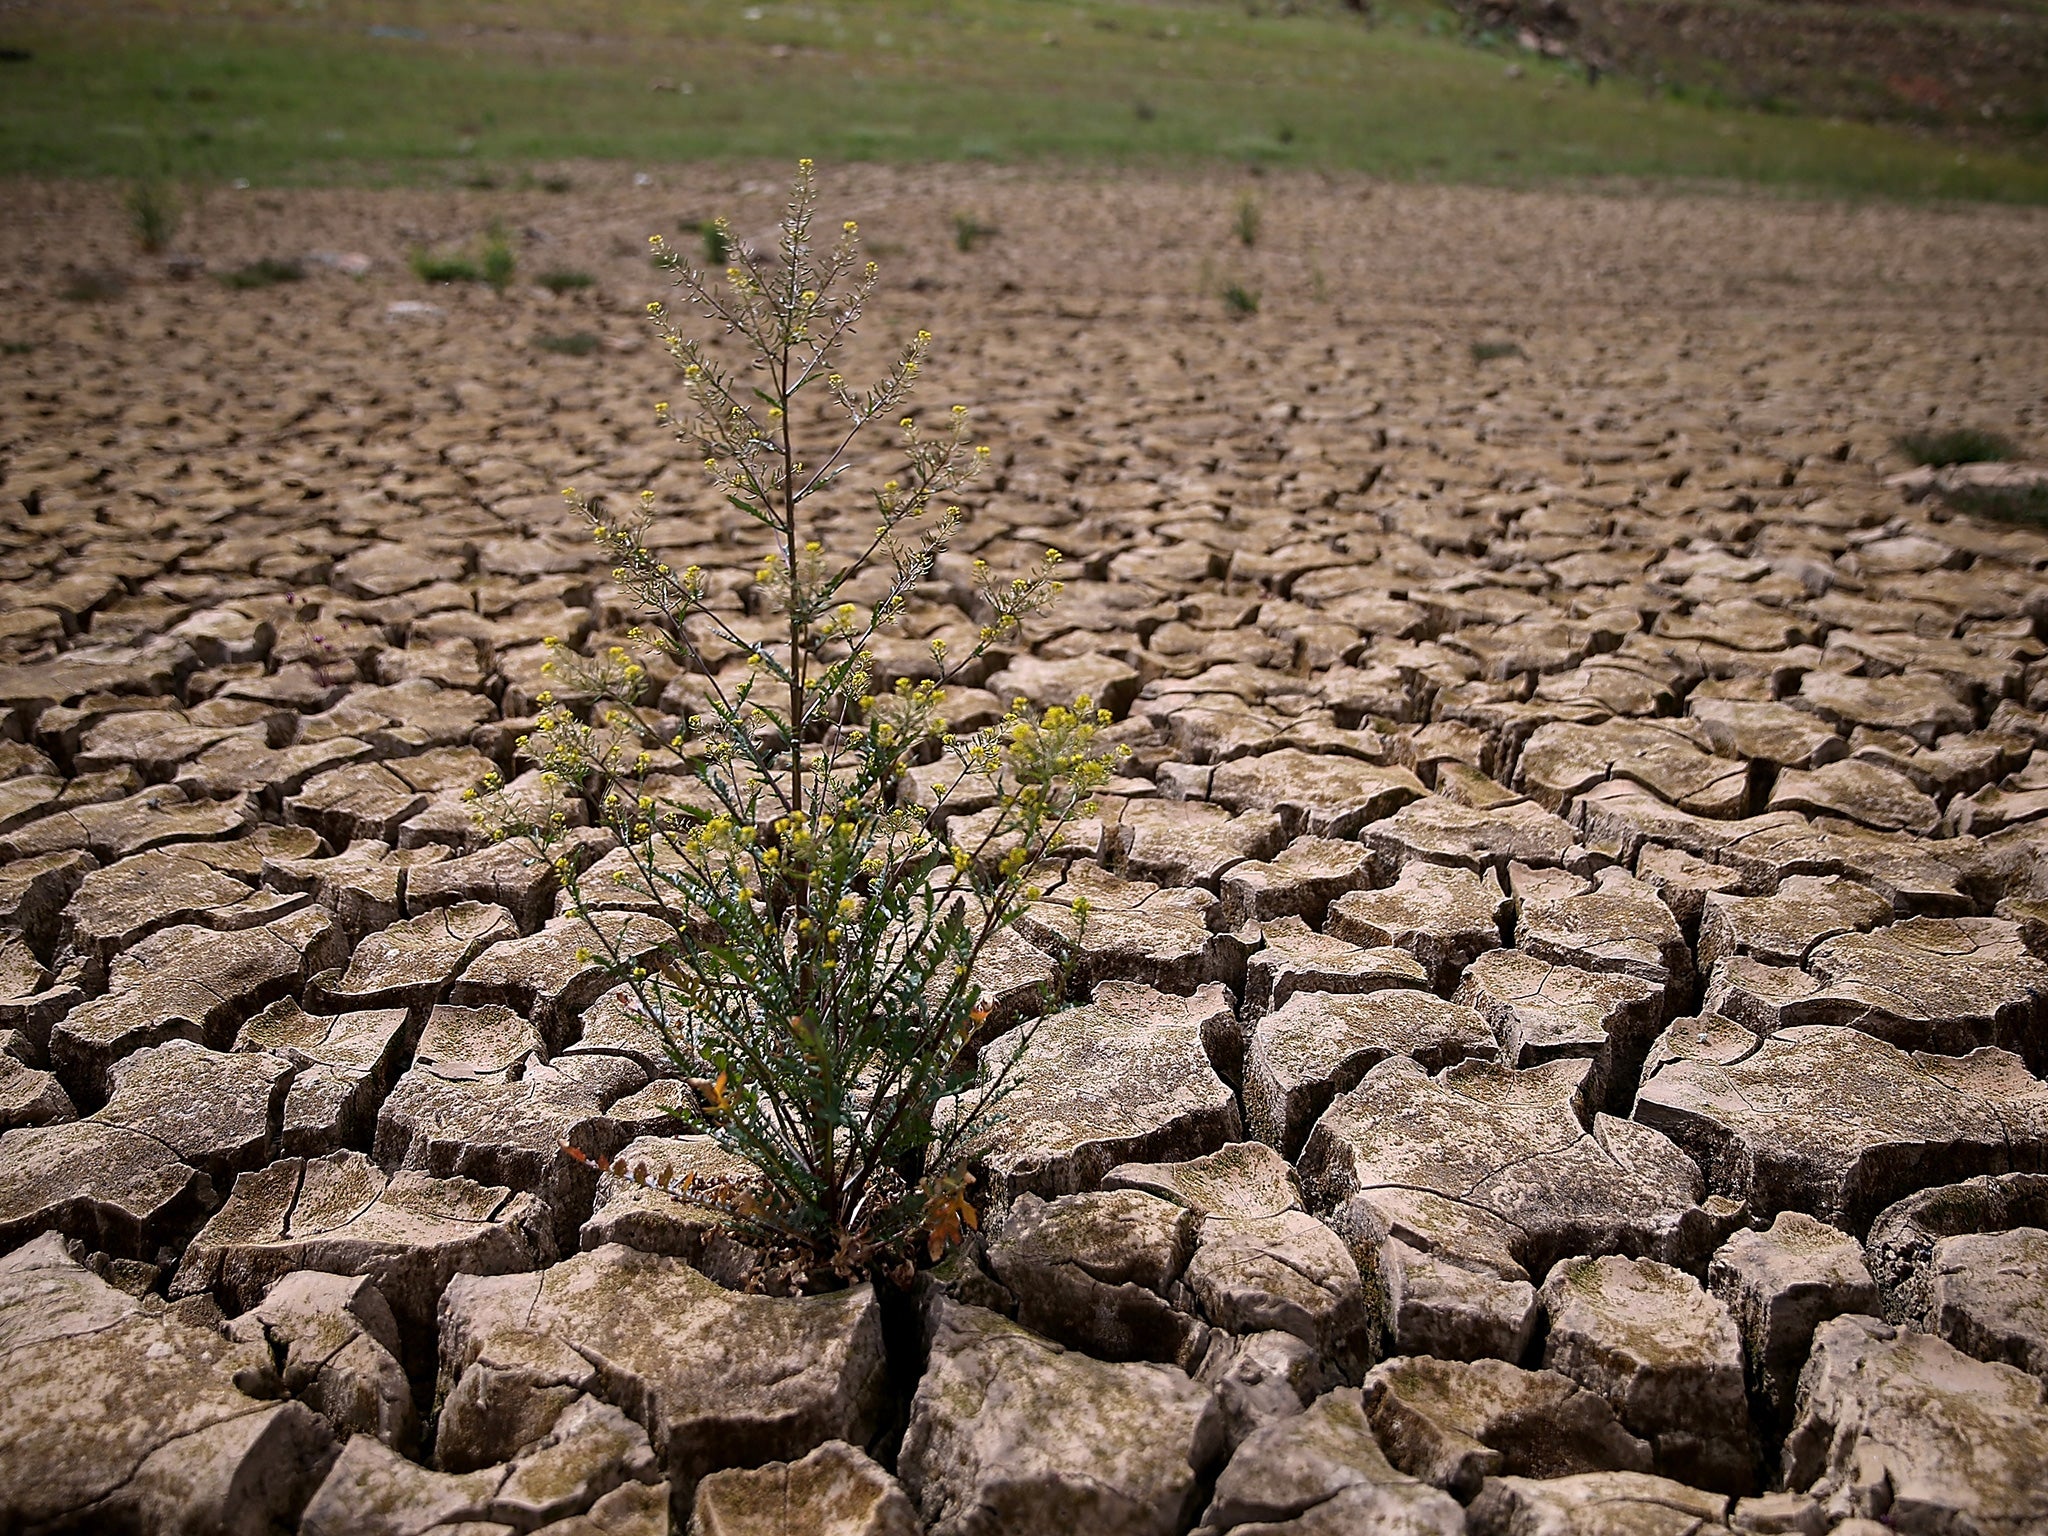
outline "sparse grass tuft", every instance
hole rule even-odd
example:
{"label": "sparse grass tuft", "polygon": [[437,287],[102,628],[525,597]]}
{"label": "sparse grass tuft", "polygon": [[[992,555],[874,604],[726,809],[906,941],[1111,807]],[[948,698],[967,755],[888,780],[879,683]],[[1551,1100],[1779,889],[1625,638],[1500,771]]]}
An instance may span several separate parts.
{"label": "sparse grass tuft", "polygon": [[562,335],[545,334],[535,337],[534,345],[540,350],[573,357],[586,357],[597,351],[601,344],[597,336],[588,332],[576,332]]}
{"label": "sparse grass tuft", "polygon": [[475,261],[465,256],[437,254],[422,250],[414,250],[409,257],[409,264],[415,275],[425,282],[439,284],[482,281],[482,273]]}
{"label": "sparse grass tuft", "polygon": [[1993,521],[2035,527],[2048,527],[2048,484],[2035,483],[2027,486],[1990,487],[1966,486],[1942,493],[1942,499],[1952,510]]}
{"label": "sparse grass tuft", "polygon": [[64,285],[59,291],[61,297],[76,302],[96,303],[114,300],[124,295],[128,286],[128,277],[118,272],[101,269],[73,269],[68,274]]}
{"label": "sparse grass tuft", "polygon": [[490,231],[482,255],[480,269],[482,279],[498,292],[503,293],[510,284],[516,271],[516,258],[502,227],[494,225]]}
{"label": "sparse grass tuft", "polygon": [[1235,234],[1240,243],[1248,248],[1256,245],[1262,232],[1263,216],[1259,200],[1253,195],[1247,192],[1238,202],[1234,223]]}
{"label": "sparse grass tuft", "polygon": [[1234,316],[1243,317],[1257,314],[1260,303],[1260,297],[1257,291],[1246,287],[1240,282],[1232,281],[1224,287],[1222,295],[1226,309]]}
{"label": "sparse grass tuft", "polygon": [[566,193],[574,189],[574,180],[566,175],[556,174],[540,178],[537,184],[544,191],[557,194]]}
{"label": "sparse grass tuft", "polygon": [[588,289],[594,285],[595,280],[589,273],[572,269],[553,269],[539,275],[536,279],[537,284],[555,295]]}
{"label": "sparse grass tuft", "polygon": [[975,215],[967,213],[955,213],[952,218],[956,248],[963,253],[972,251],[976,244],[1000,232],[994,225],[982,223]]}
{"label": "sparse grass tuft", "polygon": [[284,283],[301,281],[305,275],[302,264],[298,260],[264,257],[252,263],[222,274],[219,280],[228,288],[240,290],[260,289]]}
{"label": "sparse grass tuft", "polygon": [[721,219],[700,220],[694,227],[701,239],[704,261],[708,268],[723,268],[732,259],[735,244],[728,225]]}
{"label": "sparse grass tuft", "polygon": [[0,356],[24,356],[31,353],[36,349],[34,343],[22,341],[6,341],[0,343]]}
{"label": "sparse grass tuft", "polygon": [[1476,341],[1471,344],[1470,354],[1475,365],[1501,359],[1526,359],[1526,354],[1517,343],[1510,341]]}
{"label": "sparse grass tuft", "polygon": [[1924,430],[1903,434],[1895,440],[1895,446],[1918,465],[1937,467],[1969,463],[2010,461],[2019,457],[2018,448],[2012,440],[1997,431],[1964,427]]}
{"label": "sparse grass tuft", "polygon": [[137,181],[130,187],[126,201],[131,223],[139,247],[145,254],[158,255],[167,250],[176,233],[181,213],[175,193],[160,179],[150,177]]}
{"label": "sparse grass tuft", "polygon": [[516,257],[502,226],[493,224],[479,255],[436,253],[418,247],[408,256],[411,269],[422,281],[439,284],[485,282],[501,293],[509,286],[516,272]]}

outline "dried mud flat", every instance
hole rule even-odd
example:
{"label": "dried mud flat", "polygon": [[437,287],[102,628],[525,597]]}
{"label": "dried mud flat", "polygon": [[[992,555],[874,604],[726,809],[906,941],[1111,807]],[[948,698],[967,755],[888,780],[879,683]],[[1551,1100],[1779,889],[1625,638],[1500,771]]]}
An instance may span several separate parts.
{"label": "dried mud flat", "polygon": [[[104,267],[122,232],[107,193],[16,184],[0,239],[1,389],[6,544],[0,571],[0,1529],[365,1532],[1340,1532],[2021,1532],[2048,1530],[2048,659],[2048,536],[1955,518],[1886,486],[1893,434],[1930,416],[2009,428],[2048,457],[2048,222],[2040,214],[1409,189],[1338,180],[1185,181],[854,169],[827,189],[880,242],[888,281],[871,336],[926,324],[940,336],[930,406],[973,401],[1001,471],[971,498],[973,547],[1001,568],[1058,545],[1076,573],[1063,608],[957,697],[957,716],[1088,690],[1114,707],[1131,766],[1065,854],[1096,915],[1078,938],[1058,901],[1029,913],[988,987],[1014,1026],[1049,955],[1079,946],[1072,1003],[1030,1033],[1020,1097],[982,1171],[990,1234],[902,1297],[746,1295],[747,1255],[706,1215],[587,1174],[558,1147],[699,1166],[712,1154],[671,1131],[666,1063],[603,997],[548,873],[476,843],[461,789],[512,759],[549,635],[607,645],[631,620],[554,491],[658,492],[677,552],[719,570],[738,609],[752,562],[651,414],[669,379],[636,318],[657,289],[644,237],[716,210],[767,227],[770,184],[593,169],[573,193],[218,193],[189,244],[214,269],[319,250],[368,253],[374,269],[252,291],[149,280],[96,307],[58,299],[66,265]],[[524,272],[591,271],[585,294],[423,288],[403,267],[408,245],[472,236],[495,216],[516,233]],[[971,626],[964,571],[950,564],[910,618],[918,637]],[[1248,187],[1265,211],[1256,249],[1230,235]],[[1232,280],[1261,295],[1256,316],[1229,319],[1216,294]],[[591,357],[536,352],[537,335],[595,335]],[[1000,230],[959,253],[954,211]]]}

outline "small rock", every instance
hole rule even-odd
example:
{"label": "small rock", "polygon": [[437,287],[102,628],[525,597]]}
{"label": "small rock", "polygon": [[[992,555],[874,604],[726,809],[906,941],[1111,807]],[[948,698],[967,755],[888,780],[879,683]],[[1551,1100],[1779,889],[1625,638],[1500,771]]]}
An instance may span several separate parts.
{"label": "small rock", "polygon": [[797,1458],[833,1439],[864,1445],[876,1427],[885,1372],[879,1302],[866,1285],[824,1296],[791,1299],[730,1293],[678,1260],[611,1245],[565,1259],[542,1273],[461,1276],[450,1285],[440,1313],[440,1384],[456,1418],[444,1413],[442,1458],[470,1464],[506,1446],[492,1440],[491,1425],[547,1422],[556,1403],[596,1389],[631,1405],[676,1496],[687,1505],[700,1478],[724,1468]]}
{"label": "small rock", "polygon": [[1236,1101],[1211,1064],[1204,1040],[1234,1034],[1237,1027],[1228,996],[1220,985],[1207,985],[1190,998],[1176,997],[1136,984],[1110,982],[1096,987],[1092,1003],[1048,1015],[1022,1040],[1010,1035],[988,1046],[985,1059],[1012,1052],[1014,1086],[1002,1103],[1000,1119],[983,1133],[977,1156],[988,1171],[992,1199],[1006,1200],[1028,1191],[1047,1199],[1093,1187],[1120,1161],[1193,1158],[1241,1137]]}
{"label": "small rock", "polygon": [[1419,863],[1406,866],[1392,888],[1351,893],[1338,898],[1329,909],[1328,932],[1337,938],[1367,947],[1387,945],[1411,952],[1430,975],[1432,988],[1447,994],[1477,955],[1502,946],[1501,929],[1509,908],[1505,893],[1492,873],[1482,876],[1465,869]]}
{"label": "small rock", "polygon": [[1651,1536],[1713,1536],[1726,1531],[1729,1498],[1638,1471],[1583,1473],[1544,1481],[1516,1476],[1488,1478],[1466,1514],[1468,1536]]}
{"label": "small rock", "polygon": [[1831,1512],[1882,1520],[1889,1529],[1910,1533],[2020,1531],[2048,1526],[2048,1485],[2039,1474],[2048,1463],[2048,1411],[2041,1382],[2009,1366],[1975,1361],[1943,1340],[1858,1315],[1824,1322],[1815,1333],[1813,1352],[1800,1378],[1794,1421],[1783,1452],[1783,1484],[1829,1504]]}
{"label": "small rock", "polygon": [[697,1485],[692,1518],[696,1536],[922,1536],[916,1510],[898,1482],[860,1450],[841,1441],[829,1441],[799,1460],[711,1474]]}
{"label": "small rock", "polygon": [[402,1452],[410,1447],[418,1428],[409,1384],[399,1361],[400,1343],[397,1322],[379,1290],[369,1279],[299,1270],[275,1283],[257,1306],[228,1324],[228,1338],[267,1349],[277,1361],[282,1389],[320,1414],[342,1439],[360,1432]]}
{"label": "small rock", "polygon": [[1771,1414],[1771,1423],[1781,1425],[1789,1413],[1799,1374],[1818,1324],[1843,1314],[1874,1312],[1878,1294],[1854,1237],[1797,1212],[1781,1212],[1766,1231],[1739,1230],[1714,1254],[1708,1270],[1708,1287],[1729,1309],[1742,1340],[1750,1390]]}
{"label": "small rock", "polygon": [[1652,1443],[1659,1472],[1730,1495],[1755,1491],[1757,1448],[1748,1422],[1742,1348],[1729,1309],[1690,1276],[1653,1261],[1611,1257],[1562,1261],[1547,1276],[1540,1296],[1548,1319],[1543,1364],[1606,1398],[1628,1430]]}
{"label": "small rock", "polygon": [[1070,1352],[994,1314],[941,1300],[931,1322],[929,1365],[917,1391],[899,1460],[900,1474],[933,1536],[1000,1530],[1084,1530],[1104,1536],[1171,1536],[1186,1529],[1196,1512],[1204,1478],[1223,1450],[1222,1415],[1212,1395],[1172,1367],[1145,1363],[1113,1364]]}
{"label": "small rock", "polygon": [[1412,1356],[1383,1362],[1367,1377],[1363,1391],[1364,1410],[1391,1464],[1467,1502],[1487,1479],[1504,1476],[1554,1478],[1595,1471],[1649,1471],[1652,1455],[1650,1445],[1626,1432],[1605,1400],[1553,1371],[1526,1371],[1499,1360],[1454,1362]]}
{"label": "small rock", "polygon": [[1395,1468],[1382,1452],[1367,1421],[1358,1388],[1327,1392],[1304,1411],[1260,1429],[1240,1446],[1221,1475],[1202,1522],[1202,1531],[1220,1533],[1246,1527],[1304,1536],[1327,1531],[1387,1531],[1409,1536],[1462,1536],[1464,1517],[1454,1498]]}
{"label": "small rock", "polygon": [[1038,1334],[1106,1360],[1161,1360],[1186,1366],[1203,1340],[1197,1320],[1171,1303],[1193,1250],[1198,1218],[1189,1210],[1135,1190],[1108,1190],[1066,1196],[1048,1204],[1029,1194],[1018,1197],[987,1253],[995,1276],[1018,1297],[1018,1321]]}

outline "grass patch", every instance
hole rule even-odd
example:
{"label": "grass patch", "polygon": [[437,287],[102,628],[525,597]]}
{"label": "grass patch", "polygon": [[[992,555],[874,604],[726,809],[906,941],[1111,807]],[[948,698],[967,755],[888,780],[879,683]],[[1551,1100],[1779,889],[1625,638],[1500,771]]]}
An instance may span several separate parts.
{"label": "grass patch", "polygon": [[140,250],[146,254],[160,255],[169,248],[181,220],[181,210],[175,194],[164,182],[155,178],[146,178],[130,186],[126,200],[131,226]]}
{"label": "grass patch", "polygon": [[956,213],[952,219],[956,249],[964,253],[971,252],[977,244],[1000,233],[995,226],[983,222],[972,214]]}
{"label": "grass patch", "polygon": [[265,257],[244,266],[222,274],[219,280],[228,288],[240,290],[254,290],[302,280],[305,274],[302,264],[297,260]]}
{"label": "grass patch", "polygon": [[0,356],[25,356],[35,351],[35,345],[29,342],[17,341],[0,342]]}
{"label": "grass patch", "polygon": [[1263,225],[1262,209],[1256,197],[1248,193],[1239,200],[1234,221],[1234,231],[1239,243],[1248,248],[1257,244]]}
{"label": "grass patch", "polygon": [[501,293],[510,285],[516,270],[516,258],[502,229],[494,227],[487,238],[479,264],[482,280]]}
{"label": "grass patch", "polygon": [[1226,310],[1235,317],[1246,317],[1257,313],[1260,305],[1259,292],[1234,281],[1227,284],[1221,292]]}
{"label": "grass patch", "polygon": [[125,295],[129,285],[126,275],[114,271],[99,269],[75,269],[68,273],[64,284],[59,291],[60,297],[73,302],[96,303],[113,301]]}
{"label": "grass patch", "polygon": [[733,237],[728,227],[717,219],[707,219],[691,223],[686,221],[683,225],[685,231],[694,231],[700,238],[703,262],[707,270],[715,270],[726,266],[733,253]]}
{"label": "grass patch", "polygon": [[572,269],[555,269],[539,274],[535,281],[541,287],[558,296],[566,293],[590,289],[596,281],[590,273]]}
{"label": "grass patch", "polygon": [[501,227],[494,225],[487,236],[479,254],[436,252],[416,248],[408,258],[411,269],[422,281],[435,284],[486,283],[501,293],[508,287],[516,271],[516,257]]}
{"label": "grass patch", "polygon": [[[164,145],[167,177],[274,182],[446,182],[487,173],[513,187],[527,167],[581,157],[651,164],[816,156],[822,161],[1040,160],[1112,164],[1235,163],[1356,170],[1403,179],[1521,184],[1620,177],[1756,184],[1834,193],[2048,202],[2048,156],[2039,148],[1957,144],[1899,129],[1756,111],[1583,82],[1565,63],[1528,57],[1520,79],[1504,78],[1500,54],[1462,41],[1439,8],[1392,0],[1369,19],[1338,4],[1228,5],[1209,0],[1089,0],[1084,13],[1034,0],[864,0],[860,7],[697,0],[621,0],[593,11],[565,0],[503,0],[482,32],[459,0],[410,0],[405,28],[390,27],[383,0],[329,0],[317,7],[159,0],[147,9],[78,0],[11,18],[5,39],[33,56],[10,68],[0,103],[0,174],[131,176],[141,146]],[[693,93],[648,91],[659,78],[692,80]]]}
{"label": "grass patch", "polygon": [[1942,499],[1952,510],[1983,519],[2022,526],[2048,527],[2048,484],[2036,483],[2028,486],[1995,487],[1961,487],[1942,493]]}
{"label": "grass patch", "polygon": [[565,356],[584,357],[595,353],[601,345],[600,338],[590,332],[576,332],[567,334],[546,334],[535,337],[534,345],[540,350]]}
{"label": "grass patch", "polygon": [[409,265],[414,274],[424,282],[438,284],[464,283],[481,281],[483,275],[477,263],[468,256],[430,253],[424,250],[414,250],[409,257]]}
{"label": "grass patch", "polygon": [[1470,347],[1470,355],[1475,365],[1501,359],[1526,359],[1526,354],[1517,343],[1510,341],[1474,341]]}
{"label": "grass patch", "polygon": [[2017,445],[2003,434],[1989,430],[1966,427],[1924,430],[1903,434],[1895,440],[1895,446],[1916,464],[1937,467],[1970,463],[2011,461],[2020,457]]}

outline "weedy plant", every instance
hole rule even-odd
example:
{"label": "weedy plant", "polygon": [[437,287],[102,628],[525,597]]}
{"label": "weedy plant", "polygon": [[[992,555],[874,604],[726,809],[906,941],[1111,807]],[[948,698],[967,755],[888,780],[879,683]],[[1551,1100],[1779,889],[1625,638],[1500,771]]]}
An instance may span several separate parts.
{"label": "weedy plant", "polygon": [[732,256],[733,241],[729,227],[722,219],[709,219],[698,222],[696,228],[701,244],[706,268],[723,268]]}
{"label": "weedy plant", "polygon": [[1503,359],[1523,359],[1527,356],[1516,342],[1495,340],[1481,340],[1470,343],[1470,354],[1475,365]]}
{"label": "weedy plant", "polygon": [[220,280],[227,287],[239,290],[261,289],[283,283],[301,281],[305,274],[302,264],[296,260],[264,257],[256,261],[222,274]]}
{"label": "weedy plant", "polygon": [[534,345],[541,350],[567,356],[584,357],[594,354],[601,345],[600,338],[592,333],[579,331],[565,334],[542,334],[535,337]]}
{"label": "weedy plant", "polygon": [[516,270],[516,258],[508,239],[501,226],[493,225],[488,233],[479,265],[482,279],[496,291],[502,293],[510,285]]}
{"label": "weedy plant", "polygon": [[2007,486],[1959,486],[1942,492],[1942,500],[1953,510],[1989,520],[2035,527],[2048,527],[2048,484],[2036,483]]}
{"label": "weedy plant", "polygon": [[481,281],[482,274],[478,264],[467,256],[432,253],[424,250],[414,250],[409,257],[409,264],[415,275],[423,281],[438,284]]}
{"label": "weedy plant", "polygon": [[1262,232],[1263,216],[1261,205],[1256,197],[1247,193],[1238,202],[1234,223],[1234,229],[1239,242],[1248,248],[1256,245]]}
{"label": "weedy plant", "polygon": [[165,181],[155,177],[147,177],[134,183],[128,191],[126,202],[132,228],[141,252],[152,255],[162,254],[168,249],[180,223],[181,211],[175,192]]}
{"label": "weedy plant", "polygon": [[963,253],[971,252],[977,244],[999,232],[995,226],[983,222],[971,213],[955,213],[952,219],[956,249]]}
{"label": "weedy plant", "polygon": [[[613,1168],[720,1210],[768,1254],[757,1283],[776,1290],[818,1289],[867,1275],[907,1282],[919,1258],[934,1260],[976,1220],[968,1163],[1012,1084],[1020,1052],[976,1050],[985,1021],[976,962],[1037,890],[1033,871],[1119,757],[1097,739],[1108,717],[1084,699],[1039,711],[1019,700],[999,726],[955,735],[945,719],[947,681],[1003,644],[1059,593],[1057,552],[1007,581],[973,562],[979,630],[929,642],[927,680],[876,687],[876,655],[961,534],[963,512],[944,501],[986,461],[958,405],[930,428],[906,411],[933,340],[920,330],[871,387],[850,384],[837,367],[877,280],[851,221],[819,241],[813,173],[803,161],[772,254],[726,240],[733,264],[709,276],[651,237],[674,274],[682,308],[745,343],[752,364],[731,369],[658,303],[649,306],[654,327],[680,371],[681,406],[654,409],[762,543],[742,614],[728,579],[663,558],[652,491],[625,517],[568,490],[646,618],[621,646],[587,659],[556,642],[550,664],[574,696],[600,701],[582,713],[548,693],[524,751],[550,786],[579,790],[619,848],[587,873],[567,854],[564,822],[519,811],[506,787],[487,781],[478,799],[486,828],[539,845],[590,931],[589,957],[620,983],[694,1088],[681,1119],[751,1165],[752,1179],[699,1181]],[[650,672],[675,670],[702,705],[674,725],[641,702]],[[894,475],[856,494],[848,480],[855,440],[893,434]],[[969,797],[995,802],[970,844],[954,847],[932,830]],[[897,791],[914,765],[943,764],[935,804],[907,805]]]}
{"label": "weedy plant", "polygon": [[588,289],[594,285],[595,280],[590,273],[572,269],[552,269],[539,275],[536,279],[538,285],[557,296],[567,293]]}
{"label": "weedy plant", "polygon": [[1904,434],[1895,439],[1895,446],[1915,463],[1923,466],[1942,467],[1967,463],[2010,461],[2019,457],[2017,445],[2004,434],[1985,429],[1961,427],[1923,430]]}
{"label": "weedy plant", "polygon": [[1226,308],[1233,316],[1246,317],[1257,313],[1261,301],[1258,292],[1237,281],[1231,281],[1222,289],[1222,297]]}
{"label": "weedy plant", "polygon": [[409,264],[417,277],[426,282],[440,284],[464,282],[483,282],[502,293],[510,284],[516,272],[516,256],[502,227],[494,223],[488,231],[480,253],[475,257],[465,254],[438,253],[417,247],[409,254]]}

